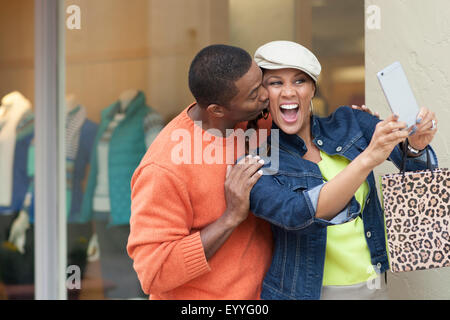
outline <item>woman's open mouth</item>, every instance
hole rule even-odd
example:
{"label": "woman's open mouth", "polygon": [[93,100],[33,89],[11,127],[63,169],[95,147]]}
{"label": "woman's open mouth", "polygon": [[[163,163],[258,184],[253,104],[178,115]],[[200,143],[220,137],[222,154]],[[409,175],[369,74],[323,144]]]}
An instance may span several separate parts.
{"label": "woman's open mouth", "polygon": [[298,117],[299,105],[297,104],[284,104],[280,106],[281,114],[281,116],[285,122],[290,123],[295,123]]}

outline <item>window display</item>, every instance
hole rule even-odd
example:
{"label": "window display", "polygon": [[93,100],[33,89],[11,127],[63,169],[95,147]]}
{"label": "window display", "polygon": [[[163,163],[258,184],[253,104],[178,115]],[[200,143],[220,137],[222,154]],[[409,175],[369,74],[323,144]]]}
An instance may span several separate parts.
{"label": "window display", "polygon": [[[131,260],[126,251],[129,229],[131,188],[130,181],[133,173],[151,144],[167,123],[194,101],[188,86],[188,68],[195,54],[209,44],[223,43],[242,47],[252,55],[260,44],[273,40],[294,40],[308,39],[305,45],[312,46],[324,63],[324,75],[319,81],[319,89],[314,101],[314,111],[320,115],[328,115],[339,105],[364,102],[364,83],[361,69],[364,65],[363,39],[364,27],[358,17],[365,12],[360,0],[324,1],[300,0],[266,1],[206,0],[132,0],[64,1],[64,21],[59,27],[65,38],[64,55],[65,67],[59,80],[65,89],[57,108],[62,114],[55,126],[65,131],[65,149],[60,151],[60,159],[64,159],[66,189],[61,188],[65,204],[66,228],[62,234],[67,236],[67,266],[79,267],[81,278],[81,289],[68,289],[68,299],[120,299],[145,298]],[[0,27],[5,31],[0,36],[0,210],[0,284],[0,299],[34,299],[35,227],[35,195],[36,191],[35,138],[36,119],[43,115],[36,112],[34,73],[37,69],[34,63],[35,0],[2,2],[0,13]],[[337,22],[340,28],[330,29],[327,21],[348,21],[345,25]],[[69,7],[78,9],[66,11]]]}
{"label": "window display", "polygon": [[91,160],[90,171],[82,207],[81,220],[85,222],[93,219],[100,249],[100,261],[103,280],[108,284],[105,288],[105,296],[112,298],[143,297],[138,280],[126,251],[126,245],[129,232],[131,197],[130,181],[133,173],[138,164],[155,137],[163,127],[162,117],[153,109],[147,105],[144,92],[136,90],[127,90],[121,94],[119,100],[102,111],[102,118],[94,144],[94,148]]}

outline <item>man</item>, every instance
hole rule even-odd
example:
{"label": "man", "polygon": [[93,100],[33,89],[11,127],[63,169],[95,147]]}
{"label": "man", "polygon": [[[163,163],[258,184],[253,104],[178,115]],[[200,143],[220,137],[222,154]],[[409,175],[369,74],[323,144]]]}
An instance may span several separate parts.
{"label": "man", "polygon": [[[148,150],[134,174],[131,182],[132,196],[129,242],[127,248],[144,291],[153,299],[259,299],[263,277],[270,263],[272,252],[272,237],[269,224],[249,214],[249,192],[261,175],[262,161],[257,158],[246,157],[233,167],[229,165],[241,155],[234,144],[236,139],[232,130],[244,121],[256,119],[268,106],[268,94],[262,83],[262,73],[249,54],[240,48],[223,45],[212,45],[201,50],[194,59],[189,70],[189,86],[196,102],[188,107],[164,128]],[[263,124],[267,129],[271,126],[268,121]]]}

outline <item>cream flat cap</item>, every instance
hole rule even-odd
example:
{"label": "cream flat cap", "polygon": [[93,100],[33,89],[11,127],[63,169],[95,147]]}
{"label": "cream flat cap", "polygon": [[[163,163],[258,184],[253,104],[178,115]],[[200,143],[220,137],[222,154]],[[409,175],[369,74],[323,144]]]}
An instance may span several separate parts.
{"label": "cream flat cap", "polygon": [[303,46],[297,43],[289,41],[272,41],[258,48],[255,53],[254,59],[259,67],[266,69],[278,69],[293,68],[298,69],[306,73],[316,82],[317,81],[321,71],[321,66],[315,55],[309,50]]}

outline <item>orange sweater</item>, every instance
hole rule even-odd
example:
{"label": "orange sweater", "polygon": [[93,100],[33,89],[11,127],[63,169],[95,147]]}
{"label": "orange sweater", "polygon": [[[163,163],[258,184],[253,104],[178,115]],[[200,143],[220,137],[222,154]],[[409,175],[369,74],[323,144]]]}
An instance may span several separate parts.
{"label": "orange sweater", "polygon": [[[199,162],[198,154],[211,154],[211,146],[207,149],[210,142],[195,146],[194,136],[199,134],[220,144],[225,144],[231,138],[215,138],[195,125],[187,113],[188,107],[162,130],[149,149],[136,170],[131,181],[132,195],[130,230],[127,248],[144,291],[150,295],[150,299],[259,299],[263,278],[269,266],[272,254],[272,236],[269,224],[250,213],[246,220],[237,227],[219,250],[207,262],[200,237],[200,230],[220,217],[226,209],[224,185],[227,164],[206,164],[207,157]],[[197,164],[177,163],[181,154],[185,162],[190,161]],[[229,148],[223,147],[224,159]],[[269,121],[263,124],[267,129]],[[182,147],[188,147],[183,154]]]}

